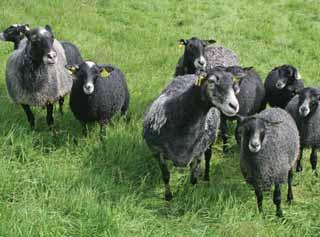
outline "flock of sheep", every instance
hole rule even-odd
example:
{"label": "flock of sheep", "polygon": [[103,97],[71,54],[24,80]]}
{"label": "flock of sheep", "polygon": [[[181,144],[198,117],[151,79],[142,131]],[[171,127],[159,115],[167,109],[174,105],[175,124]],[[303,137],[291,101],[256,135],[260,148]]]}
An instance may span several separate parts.
{"label": "flock of sheep", "polygon": [[[282,217],[280,185],[287,181],[288,187],[287,200],[290,204],[293,200],[292,185],[293,170],[302,171],[301,161],[303,149],[308,146],[312,148],[310,159],[312,169],[316,171],[317,159],[317,149],[320,143],[320,135],[318,131],[320,120],[320,112],[318,107],[320,99],[320,89],[305,87],[296,68],[290,65],[275,67],[268,75],[264,83],[253,67],[241,68],[238,58],[234,52],[222,46],[216,46],[214,40],[201,40],[194,37],[187,40],[180,40],[180,46],[184,48],[184,53],[177,64],[173,80],[152,103],[145,113],[143,128],[143,137],[159,164],[165,186],[165,199],[169,201],[173,198],[170,186],[170,173],[165,160],[171,160],[175,166],[190,167],[190,182],[195,185],[201,173],[200,166],[201,161],[205,160],[204,180],[209,180],[210,161],[212,154],[212,147],[220,129],[223,142],[223,151],[228,152],[228,121],[236,121],[235,137],[240,149],[240,167],[245,179],[254,189],[257,199],[258,210],[262,212],[263,191],[269,189],[274,185],[273,201],[276,206],[276,215]],[[0,33],[0,40],[14,42],[14,50],[8,60],[6,68],[6,81],[8,93],[13,102],[22,106],[26,114],[31,127],[35,127],[35,118],[29,106],[47,107],[47,122],[50,128],[53,124],[53,104],[59,102],[61,114],[65,96],[70,94],[70,108],[74,115],[83,125],[85,133],[87,123],[98,121],[101,125],[100,138],[105,138],[105,127],[116,113],[127,114],[129,105],[129,94],[124,74],[117,68],[108,64],[99,64],[83,60],[77,47],[69,42],[55,40],[51,26],[40,27],[32,29],[26,24],[15,24]]]}

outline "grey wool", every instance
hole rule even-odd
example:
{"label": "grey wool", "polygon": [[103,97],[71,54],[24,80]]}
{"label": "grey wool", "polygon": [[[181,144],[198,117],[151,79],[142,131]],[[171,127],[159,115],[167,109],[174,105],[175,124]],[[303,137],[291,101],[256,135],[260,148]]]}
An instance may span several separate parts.
{"label": "grey wool", "polygon": [[63,48],[57,40],[54,40],[53,47],[57,54],[57,63],[48,65],[49,64],[42,64],[36,69],[33,68],[31,59],[26,55],[27,44],[27,40],[23,40],[20,44],[19,48],[12,53],[7,62],[6,69],[6,81],[8,93],[13,102],[19,104],[26,104],[32,106],[44,106],[48,103],[52,104],[69,93],[72,86],[72,79],[71,77],[65,68],[66,63],[67,63]]}
{"label": "grey wool", "polygon": [[282,216],[281,203],[281,196],[280,185],[285,182],[288,182],[288,200],[289,204],[293,200],[292,187],[292,170],[296,163],[299,155],[300,145],[300,141],[298,129],[294,120],[285,110],[278,108],[271,108],[263,111],[258,114],[245,118],[241,123],[241,140],[240,163],[241,171],[245,179],[254,189],[256,194],[259,211],[262,212],[262,192],[269,189],[274,185],[275,187],[273,201],[277,208],[277,216]]}
{"label": "grey wool", "polygon": [[207,68],[210,69],[219,66],[227,67],[234,66],[239,66],[239,60],[236,54],[230,49],[226,48],[226,47],[213,44],[209,45],[205,48],[205,57],[207,60]]}

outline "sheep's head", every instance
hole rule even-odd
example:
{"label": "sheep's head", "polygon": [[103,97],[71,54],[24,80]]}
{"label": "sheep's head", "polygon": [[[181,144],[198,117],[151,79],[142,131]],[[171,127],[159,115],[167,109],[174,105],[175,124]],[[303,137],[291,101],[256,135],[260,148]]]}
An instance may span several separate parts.
{"label": "sheep's head", "polygon": [[58,61],[57,54],[53,48],[54,40],[54,35],[50,26],[46,25],[44,28],[40,27],[41,28],[36,28],[26,32],[26,36],[28,39],[28,44],[30,49],[30,53],[33,61],[40,63],[42,62],[45,64],[54,64]]}
{"label": "sheep's head", "polygon": [[250,152],[254,153],[258,153],[261,149],[265,140],[265,135],[267,130],[269,126],[275,126],[281,123],[283,121],[270,121],[260,118],[254,116],[246,117],[237,116],[238,120],[240,120],[240,130],[242,134],[242,139],[246,140],[245,141],[244,145],[248,148]]}
{"label": "sheep's head", "polygon": [[8,41],[16,43],[20,41],[25,36],[24,33],[30,30],[28,24],[14,24],[10,26],[2,32],[0,34],[0,40],[4,41]]}
{"label": "sheep's head", "polygon": [[[237,114],[239,110],[239,103],[236,97],[236,93],[239,89],[238,81],[234,78],[232,74],[224,71],[215,70],[211,70],[198,76],[201,78],[197,81],[196,85],[201,87],[203,99],[207,101],[215,106],[221,110],[221,112],[227,116],[233,116]],[[200,79],[200,83],[198,82]]]}
{"label": "sheep's head", "polygon": [[306,117],[315,112],[318,107],[320,99],[320,90],[315,88],[305,88],[301,91],[300,91],[299,95],[298,112],[301,117]]}
{"label": "sheep's head", "polygon": [[193,38],[187,40],[183,39],[180,40],[179,43],[180,46],[184,46],[185,49],[184,54],[184,60],[185,60],[190,64],[194,66],[195,70],[203,70],[206,68],[207,62],[204,55],[204,51],[205,47],[209,44],[215,43],[217,41],[213,40],[201,40],[195,37],[191,37]]}
{"label": "sheep's head", "polygon": [[71,65],[66,65],[66,67],[73,76],[82,83],[83,91],[85,94],[90,95],[94,92],[95,88],[95,83],[98,77],[107,77],[111,71],[115,70],[112,66],[103,64],[102,65],[98,65],[95,63],[91,61],[85,61],[84,63]]}
{"label": "sheep's head", "polygon": [[301,77],[297,69],[294,67],[290,65],[283,65],[274,69],[273,70],[278,72],[278,79],[275,86],[278,90],[282,90],[287,87],[290,86],[291,86],[290,90],[295,90],[294,86],[293,86],[297,80],[301,80]]}

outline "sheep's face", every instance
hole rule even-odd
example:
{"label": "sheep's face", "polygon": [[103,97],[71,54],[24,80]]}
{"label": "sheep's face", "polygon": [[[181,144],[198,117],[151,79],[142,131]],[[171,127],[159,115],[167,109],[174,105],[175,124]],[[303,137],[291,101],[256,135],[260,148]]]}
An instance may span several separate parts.
{"label": "sheep's face", "polygon": [[42,61],[45,64],[54,64],[58,61],[57,55],[53,48],[54,40],[54,36],[53,34],[50,26],[46,25],[45,28],[37,28],[32,30],[26,34],[27,37],[29,41],[29,45],[31,52],[31,56],[34,61],[38,62]]}
{"label": "sheep's face", "polygon": [[2,32],[0,34],[0,40],[4,41],[17,42],[21,40],[24,36],[24,32],[29,31],[29,25],[27,24],[14,24],[10,26]]}
{"label": "sheep's face", "polygon": [[185,46],[185,50],[184,55],[186,61],[194,66],[196,70],[205,70],[207,63],[207,62],[204,55],[204,50],[207,45],[207,44],[216,42],[213,40],[201,40],[195,37],[192,38],[188,40],[181,39],[180,41],[180,45],[184,45]]}
{"label": "sheep's face", "polygon": [[320,90],[313,88],[305,88],[300,92],[299,96],[298,111],[300,116],[302,117],[306,117],[314,112],[315,112],[318,107],[320,98]]}
{"label": "sheep's face", "polygon": [[221,110],[224,115],[228,116],[232,116],[236,115],[239,110],[239,103],[236,97],[236,92],[239,91],[239,87],[238,83],[234,80],[233,75],[229,73],[221,71],[214,71],[213,73],[209,73],[206,77],[205,83],[203,85],[205,92],[206,98],[215,106]]}
{"label": "sheep's face", "polygon": [[266,125],[264,121],[260,119],[255,118],[251,118],[242,125],[243,133],[243,139],[247,139],[247,142],[244,143],[247,145],[250,152],[255,153],[259,152],[261,149],[265,136]]}
{"label": "sheep's face", "polygon": [[288,88],[291,90],[295,89],[293,85],[295,84],[296,80],[300,80],[301,78],[300,74],[299,73],[296,68],[290,65],[283,65],[279,67],[275,69],[273,69],[278,71],[278,79],[275,86],[279,90],[285,89],[283,88],[290,86],[294,88]]}
{"label": "sheep's face", "polygon": [[95,63],[90,61],[86,61],[81,64],[77,65],[67,65],[66,67],[70,72],[72,74],[82,83],[83,92],[87,95],[91,95],[95,90],[95,83],[98,77],[105,76],[106,76],[114,69],[110,66],[106,65],[98,65]]}

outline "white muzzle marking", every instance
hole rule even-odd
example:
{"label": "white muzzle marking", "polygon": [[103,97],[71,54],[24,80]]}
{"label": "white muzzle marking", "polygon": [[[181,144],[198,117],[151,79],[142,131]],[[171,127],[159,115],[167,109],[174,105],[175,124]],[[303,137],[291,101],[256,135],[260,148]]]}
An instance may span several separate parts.
{"label": "white muzzle marking", "polygon": [[93,93],[94,91],[94,87],[93,83],[87,83],[83,86],[83,90],[85,94],[89,95]]}

